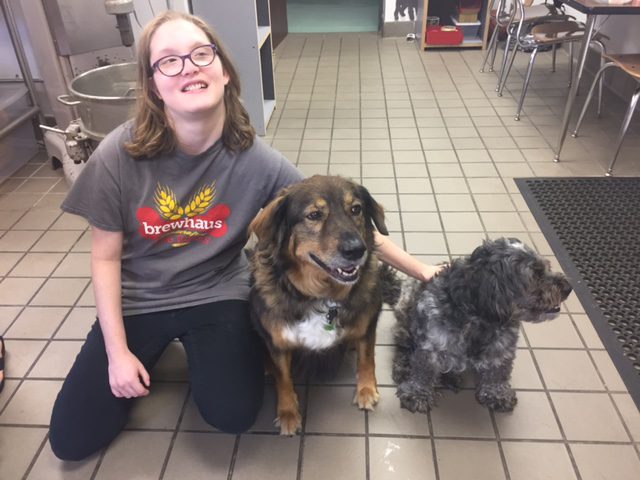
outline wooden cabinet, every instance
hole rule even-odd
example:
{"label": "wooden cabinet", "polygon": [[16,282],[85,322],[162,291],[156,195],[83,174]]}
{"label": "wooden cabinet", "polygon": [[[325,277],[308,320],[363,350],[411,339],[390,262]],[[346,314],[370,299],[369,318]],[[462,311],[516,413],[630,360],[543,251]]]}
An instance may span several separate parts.
{"label": "wooden cabinet", "polygon": [[273,54],[269,0],[191,0],[193,13],[204,19],[216,32],[231,55],[240,77],[242,91],[241,98],[249,114],[251,121],[258,135],[265,135],[268,122],[275,108],[275,84],[273,68]]}
{"label": "wooden cabinet", "polygon": [[[422,20],[415,23],[420,30],[415,33],[422,49],[433,48],[485,48],[487,40],[489,20],[489,10],[492,0],[482,0],[476,21],[470,21],[466,18],[458,22],[458,12],[459,0],[421,0],[418,11],[418,18]],[[455,40],[450,43],[441,43],[442,40],[427,36],[427,28],[435,19],[440,26],[449,26],[456,27],[464,32],[462,42]]]}

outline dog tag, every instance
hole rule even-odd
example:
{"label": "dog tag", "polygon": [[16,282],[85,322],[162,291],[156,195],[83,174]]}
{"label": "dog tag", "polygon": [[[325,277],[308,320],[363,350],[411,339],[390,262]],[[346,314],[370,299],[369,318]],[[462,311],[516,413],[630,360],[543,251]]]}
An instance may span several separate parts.
{"label": "dog tag", "polygon": [[335,330],[336,326],[336,318],[338,314],[338,309],[334,306],[335,307],[330,307],[326,315],[326,322],[323,328],[327,331],[331,331]]}

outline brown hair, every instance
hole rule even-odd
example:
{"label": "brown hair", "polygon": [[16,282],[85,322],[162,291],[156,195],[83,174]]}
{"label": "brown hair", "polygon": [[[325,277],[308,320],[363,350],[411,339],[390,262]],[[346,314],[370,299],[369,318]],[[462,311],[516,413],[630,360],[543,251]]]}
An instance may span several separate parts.
{"label": "brown hair", "polygon": [[153,19],[144,29],[139,40],[137,49],[138,63],[138,88],[140,92],[136,101],[135,114],[135,126],[132,141],[125,144],[126,151],[135,158],[150,157],[174,151],[177,145],[176,135],[164,110],[163,102],[154,92],[151,78],[153,73],[150,63],[150,45],[152,36],[162,24],[175,20],[185,20],[192,23],[206,34],[210,42],[216,45],[218,56],[229,79],[224,92],[225,119],[222,135],[222,141],[227,148],[233,151],[244,151],[253,144],[255,131],[250,122],[249,115],[240,100],[240,80],[236,70],[219,39],[212,29],[202,19],[190,14],[174,11],[166,11]]}

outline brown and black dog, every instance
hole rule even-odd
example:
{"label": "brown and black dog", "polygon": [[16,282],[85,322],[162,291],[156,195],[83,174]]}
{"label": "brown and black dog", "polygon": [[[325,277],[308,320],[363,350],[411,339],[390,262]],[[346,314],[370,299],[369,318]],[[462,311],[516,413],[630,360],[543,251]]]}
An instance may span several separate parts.
{"label": "brown and black dog", "polygon": [[376,326],[382,303],[377,259],[375,255],[374,230],[388,236],[383,210],[364,187],[341,177],[317,175],[286,188],[254,219],[249,228],[258,238],[251,261],[254,280],[250,298],[253,321],[269,349],[278,397],[276,422],[282,435],[293,435],[302,425],[292,377],[292,354],[297,351],[325,351],[344,343],[355,344],[357,355],[357,389],[354,400],[361,409],[372,410],[379,398],[375,375],[374,351]]}

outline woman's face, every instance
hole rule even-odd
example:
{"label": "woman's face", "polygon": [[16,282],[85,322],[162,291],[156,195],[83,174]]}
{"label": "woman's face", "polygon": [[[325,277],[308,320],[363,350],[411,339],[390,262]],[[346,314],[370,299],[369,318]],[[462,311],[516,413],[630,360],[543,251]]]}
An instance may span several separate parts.
{"label": "woman's face", "polygon": [[[225,85],[229,82],[229,78],[222,65],[220,58],[217,55],[210,65],[203,67],[196,66],[189,59],[185,59],[183,71],[178,75],[170,77],[166,76],[158,70],[153,73],[152,82],[154,92],[164,101],[165,111],[170,118],[175,121],[196,119],[202,114],[210,115],[217,113],[224,115],[224,107],[223,102]],[[151,66],[158,60],[168,55],[182,55],[189,54],[194,48],[211,43],[204,32],[191,22],[181,19],[170,21],[161,25],[152,35],[150,43],[150,60]]]}

